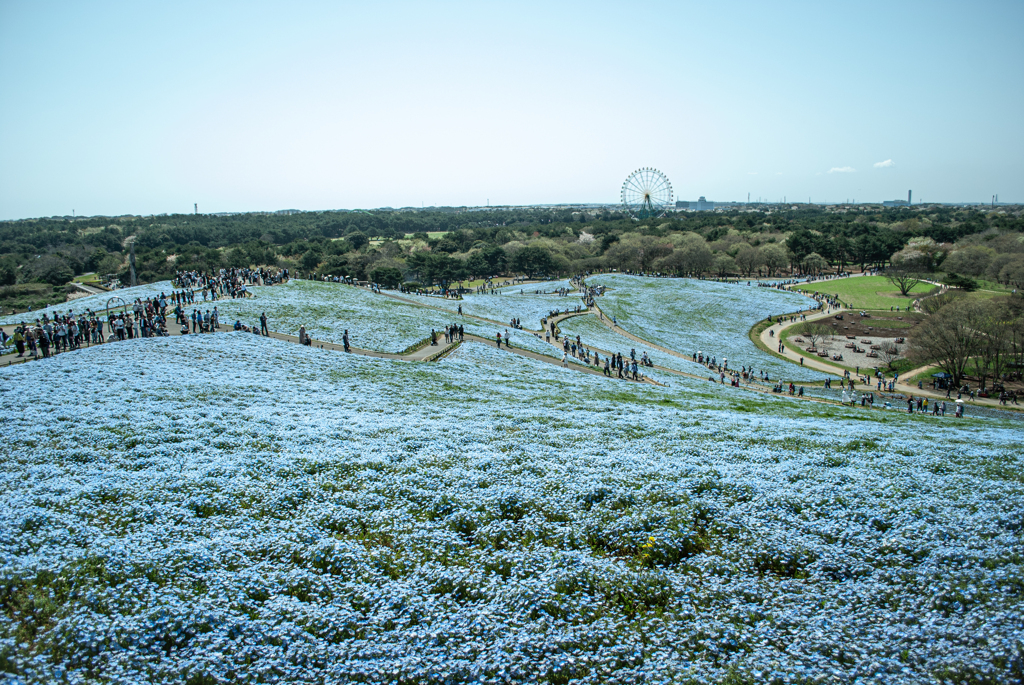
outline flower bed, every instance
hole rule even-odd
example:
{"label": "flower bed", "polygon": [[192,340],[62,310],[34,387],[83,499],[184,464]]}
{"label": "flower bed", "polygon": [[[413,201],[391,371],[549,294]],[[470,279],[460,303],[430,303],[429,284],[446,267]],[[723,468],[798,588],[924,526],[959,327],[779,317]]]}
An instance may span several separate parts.
{"label": "flower bed", "polygon": [[773,379],[800,381],[823,380],[823,373],[778,359],[758,349],[747,335],[751,326],[770,315],[781,315],[812,307],[816,304],[812,299],[792,292],[760,287],[691,279],[656,279],[622,275],[602,275],[587,280],[591,285],[605,285],[611,288],[597,303],[607,317],[616,317],[619,325],[634,335],[690,356],[697,351],[716,356],[719,362],[727,358],[731,368],[754,367],[756,372],[767,371]]}
{"label": "flower bed", "polygon": [[4,405],[2,467],[0,660],[14,682],[569,682],[764,682],[798,675],[804,682],[1011,682],[1021,670],[1023,490],[1019,424],[975,419],[956,421],[835,407],[717,387],[658,388],[578,374],[479,345],[465,345],[441,364],[406,364],[322,351],[251,335],[233,333],[110,344],[2,370]]}
{"label": "flower bed", "polygon": [[580,304],[579,298],[536,295],[521,295],[518,290],[502,295],[476,294],[464,295],[462,301],[436,297],[402,294],[398,296],[430,306],[439,307],[455,312],[461,304],[464,314],[486,318],[507,325],[510,319],[514,317],[519,318],[525,329],[540,330],[540,318],[547,317],[552,310],[574,307]]}
{"label": "flower bed", "polygon": [[[406,303],[372,293],[368,290],[341,284],[292,279],[285,285],[248,288],[256,296],[242,299],[223,299],[203,307],[210,310],[216,304],[221,315],[222,326],[231,324],[238,318],[244,323],[259,326],[259,314],[266,311],[270,330],[293,335],[304,325],[308,334],[315,339],[341,344],[344,330],[348,328],[352,346],[376,351],[398,353],[429,336],[431,329],[439,331],[442,336],[444,326],[455,322],[456,317],[441,311]],[[490,327],[459,321],[469,330],[485,336]]]}

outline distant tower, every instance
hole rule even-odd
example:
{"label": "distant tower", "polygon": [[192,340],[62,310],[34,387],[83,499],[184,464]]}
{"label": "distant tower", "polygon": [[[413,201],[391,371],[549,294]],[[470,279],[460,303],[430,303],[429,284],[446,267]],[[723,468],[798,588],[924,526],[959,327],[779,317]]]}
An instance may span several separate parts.
{"label": "distant tower", "polygon": [[912,204],[912,190],[908,190],[908,199],[907,203],[908,205]]}
{"label": "distant tower", "polygon": [[194,203],[194,211],[195,215],[198,215],[198,208],[197,203]]}
{"label": "distant tower", "polygon": [[130,272],[131,286],[134,287],[138,285],[136,269],[136,261],[134,245],[135,239],[133,235],[130,239],[130,253],[129,260]]}

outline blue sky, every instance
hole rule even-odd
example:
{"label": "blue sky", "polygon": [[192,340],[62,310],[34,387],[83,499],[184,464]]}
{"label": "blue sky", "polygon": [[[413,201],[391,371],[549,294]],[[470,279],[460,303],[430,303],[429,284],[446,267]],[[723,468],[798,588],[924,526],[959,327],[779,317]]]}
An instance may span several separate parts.
{"label": "blue sky", "polygon": [[679,199],[741,200],[748,196],[795,201],[876,201],[913,195],[925,201],[1024,201],[1024,2],[752,3],[258,3],[68,3],[0,0],[0,218],[165,212],[226,211],[617,201],[622,180],[637,167],[656,166],[670,176]]}

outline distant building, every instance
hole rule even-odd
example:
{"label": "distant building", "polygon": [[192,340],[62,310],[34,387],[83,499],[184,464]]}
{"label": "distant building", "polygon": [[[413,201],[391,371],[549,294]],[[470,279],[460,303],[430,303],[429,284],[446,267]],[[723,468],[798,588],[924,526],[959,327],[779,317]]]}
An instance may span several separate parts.
{"label": "distant building", "polygon": [[909,205],[908,201],[904,200],[893,200],[891,201],[883,201],[883,206],[888,208],[897,207],[904,207]]}
{"label": "distant building", "polygon": [[676,209],[687,209],[695,211],[708,211],[714,209],[714,202],[707,201],[703,195],[698,200],[689,202],[685,201],[676,201]]}

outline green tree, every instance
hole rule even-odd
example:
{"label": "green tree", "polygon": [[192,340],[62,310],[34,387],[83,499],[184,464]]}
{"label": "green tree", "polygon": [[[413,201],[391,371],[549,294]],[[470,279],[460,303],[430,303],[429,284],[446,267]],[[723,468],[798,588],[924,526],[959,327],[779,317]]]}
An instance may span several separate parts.
{"label": "green tree", "polygon": [[714,270],[720,277],[724,277],[734,273],[737,271],[737,265],[734,259],[727,254],[721,253],[714,259]]}
{"label": "green tree", "polygon": [[764,263],[769,276],[773,276],[780,272],[784,269],[789,262],[789,255],[784,247],[776,243],[770,243],[760,248]]}
{"label": "green tree", "polygon": [[402,281],[402,273],[398,268],[392,267],[382,267],[372,270],[370,276],[372,281],[386,287],[397,287]]}
{"label": "green tree", "polygon": [[890,282],[900,290],[901,295],[908,296],[909,292],[922,280],[920,276],[915,269],[910,266],[906,262],[898,261],[885,270],[885,275]]}
{"label": "green tree", "polygon": [[366,234],[360,231],[355,231],[345,236],[345,240],[356,250],[360,250],[369,243],[369,239]]}
{"label": "green tree", "polygon": [[943,263],[943,269],[948,273],[955,273],[972,277],[981,277],[986,271],[988,266],[996,255],[996,251],[987,247],[975,245],[956,250],[950,253]]}
{"label": "green tree", "polygon": [[14,285],[17,280],[17,269],[16,262],[10,258],[0,259],[0,285],[4,286],[9,285]]}
{"label": "green tree", "polygon": [[749,276],[763,265],[763,258],[759,249],[748,244],[742,244],[735,255],[735,260],[738,267],[744,275]]}
{"label": "green tree", "polygon": [[802,264],[803,269],[806,273],[817,274],[829,267],[828,263],[822,256],[815,252],[812,252],[804,257]]}
{"label": "green tree", "polygon": [[309,249],[302,256],[300,263],[302,267],[308,271],[312,271],[315,270],[321,261],[322,255],[319,250]]}
{"label": "green tree", "polygon": [[54,254],[40,256],[31,266],[30,273],[33,280],[48,283],[55,286],[63,285],[72,280],[74,274],[70,266],[62,256]]}
{"label": "green tree", "polygon": [[510,267],[514,272],[530,275],[545,275],[554,274],[556,270],[556,265],[549,250],[539,246],[532,245],[523,248],[516,252],[511,261]]}

